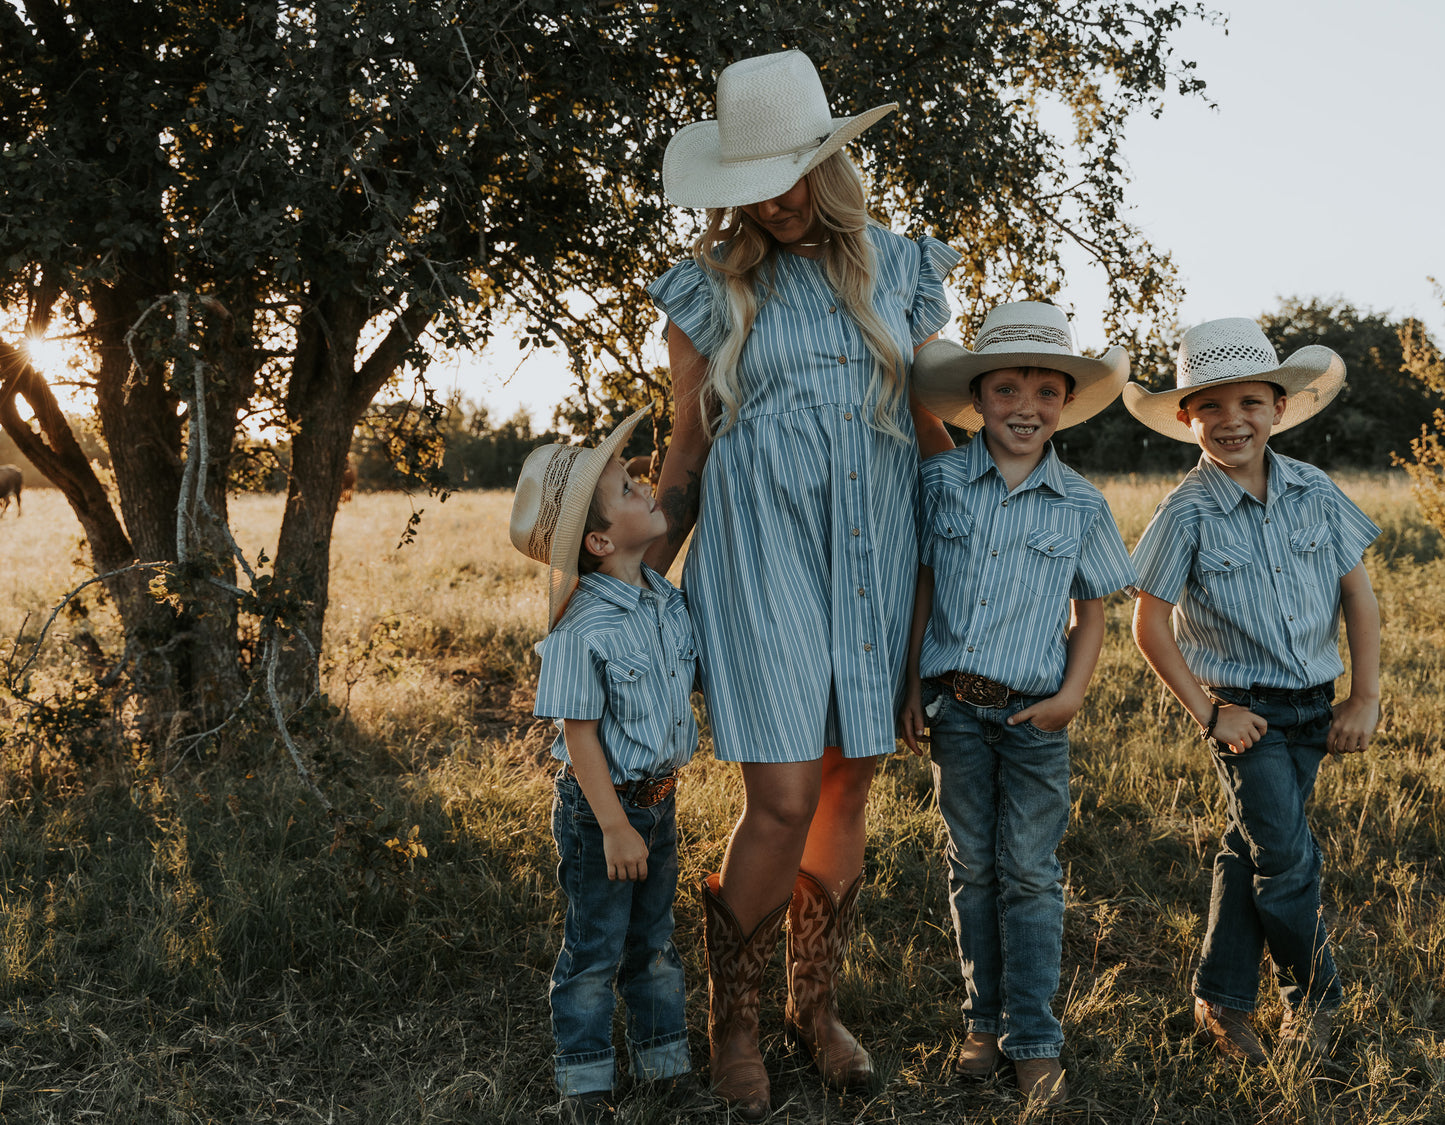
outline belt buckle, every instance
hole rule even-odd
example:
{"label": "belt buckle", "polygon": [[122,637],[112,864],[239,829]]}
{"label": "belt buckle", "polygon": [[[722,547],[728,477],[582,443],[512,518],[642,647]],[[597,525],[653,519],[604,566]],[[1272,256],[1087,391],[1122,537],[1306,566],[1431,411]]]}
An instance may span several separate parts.
{"label": "belt buckle", "polygon": [[634,806],[640,808],[651,808],[673,794],[676,788],[677,780],[675,773],[660,777],[639,779],[635,784],[629,799]]}
{"label": "belt buckle", "polygon": [[1008,703],[1009,690],[1006,685],[981,675],[959,671],[954,673],[953,682],[953,691],[956,699],[976,706],[990,708],[1002,708]]}

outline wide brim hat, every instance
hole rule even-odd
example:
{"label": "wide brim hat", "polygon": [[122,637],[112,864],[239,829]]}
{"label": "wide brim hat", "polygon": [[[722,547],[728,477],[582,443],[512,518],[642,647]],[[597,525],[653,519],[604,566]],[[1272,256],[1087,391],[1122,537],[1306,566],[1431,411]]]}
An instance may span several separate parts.
{"label": "wide brim hat", "polygon": [[1249,318],[1227,318],[1205,322],[1186,331],[1176,357],[1176,388],[1152,393],[1138,383],[1128,383],[1123,392],[1124,405],[1137,420],[1162,435],[1191,444],[1197,441],[1189,425],[1177,419],[1183,398],[1209,387],[1242,382],[1267,382],[1281,386],[1287,399],[1284,414],[1271,432],[1279,433],[1307,420],[1331,402],[1345,385],[1345,364],[1339,355],[1324,345],[1307,345],[1282,361],[1258,324]]}
{"label": "wide brim hat", "polygon": [[785,193],[807,173],[898,106],[896,102],[881,105],[854,116],[834,117],[815,66],[802,51],[791,50],[741,60],[725,68],[718,77],[716,119],[695,122],[676,132],[666,147],[663,165],[663,189],[670,203],[683,207],[728,208],[757,203]]}
{"label": "wide brim hat", "polygon": [[600,477],[608,464],[615,459],[641,420],[651,412],[646,406],[630,416],[595,447],[556,444],[540,447],[528,454],[520,473],[511,513],[510,536],[514,546],[529,557],[549,566],[548,601],[548,631],[555,627],[578,583],[578,556],[589,508]]}
{"label": "wide brim hat", "polygon": [[1062,372],[1074,378],[1073,399],[1062,408],[1057,429],[1077,425],[1096,415],[1118,397],[1128,378],[1131,361],[1121,346],[1113,346],[1099,359],[1076,353],[1068,319],[1063,310],[1048,302],[1020,301],[1000,305],[989,311],[971,349],[942,338],[925,343],[915,355],[912,371],[912,387],[922,405],[939,418],[972,434],[981,428],[984,420],[975,408],[971,384],[981,374],[1008,368],[1045,368]]}

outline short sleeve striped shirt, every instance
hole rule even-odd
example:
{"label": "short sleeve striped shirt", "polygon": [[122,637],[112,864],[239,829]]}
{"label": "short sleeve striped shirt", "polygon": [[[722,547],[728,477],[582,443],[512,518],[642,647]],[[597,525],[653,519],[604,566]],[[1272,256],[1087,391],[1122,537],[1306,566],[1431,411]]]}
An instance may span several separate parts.
{"label": "short sleeve striped shirt", "polygon": [[925,678],[959,670],[990,677],[1025,695],[1048,696],[1058,691],[1064,676],[1070,601],[1098,598],[1132,584],[1136,576],[1106,500],[1097,488],[1058,460],[1051,444],[1037,467],[1019,487],[1010,492],[980,434],[964,447],[926,459],[921,468],[923,503],[921,562],[934,570],[933,608],[922,643],[920,674]]}
{"label": "short sleeve striped shirt", "polygon": [[690,699],[696,673],[697,652],[683,594],[656,572],[644,566],[645,590],[601,573],[584,574],[559,623],[537,647],[542,659],[534,714],[558,720],[559,733],[551,749],[553,758],[568,762],[562,719],[599,720],[599,737],[615,784],[655,775],[687,764],[697,747],[698,733]]}
{"label": "short sleeve striped shirt", "polygon": [[1266,450],[1267,496],[1262,503],[1204,456],[1160,505],[1133,552],[1141,590],[1175,605],[1172,624],[1187,665],[1201,683],[1215,687],[1300,689],[1330,682],[1344,672],[1339,650],[1340,579],[1357,565],[1379,530],[1321,469]]}

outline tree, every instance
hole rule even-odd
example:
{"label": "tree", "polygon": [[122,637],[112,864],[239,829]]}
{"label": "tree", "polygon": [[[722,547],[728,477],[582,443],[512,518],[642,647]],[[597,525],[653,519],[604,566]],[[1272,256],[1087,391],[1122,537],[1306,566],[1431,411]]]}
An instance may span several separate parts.
{"label": "tree", "polygon": [[[88,344],[97,414],[115,467],[114,503],[75,441],[53,394],[14,336],[0,343],[0,425],[69,499],[125,621],[127,674],[201,716],[228,708],[245,687],[236,635],[239,605],[294,642],[280,682],[298,688],[313,677],[327,602],[327,552],[350,435],[376,395],[407,366],[424,372],[429,347],[483,347],[496,316],[521,315],[533,346],[562,343],[578,372],[581,405],[666,398],[666,376],[643,359],[655,317],[640,288],[684,251],[691,230],[668,211],[657,190],[662,146],[679,124],[708,114],[716,68],[741,56],[798,45],[815,57],[840,108],[897,99],[905,109],[865,138],[878,199],[913,231],[931,229],[970,253],[961,283],[968,301],[1000,294],[1046,296],[1058,287],[1060,241],[1084,244],[1108,270],[1118,320],[1155,315],[1174,297],[1170,264],[1123,221],[1119,138],[1130,113],[1159,110],[1168,90],[1199,91],[1189,62],[1171,63],[1167,35],[1202,10],[1188,4],[1039,0],[967,8],[940,2],[656,6],[591,0],[445,1],[134,0],[123,4],[29,0],[0,7],[0,302],[32,333],[63,331]],[[226,522],[226,481],[243,422],[269,421],[291,435],[288,498],[272,576],[240,581]],[[1051,98],[1073,115],[1067,141],[1041,125],[1040,103]],[[150,596],[155,574],[135,563],[163,563],[164,600]],[[429,418],[447,413],[424,393]]]}
{"label": "tree", "polygon": [[[1422,423],[1409,443],[1409,458],[1402,454],[1395,457],[1395,463],[1404,467],[1411,478],[1413,490],[1426,518],[1437,531],[1445,536],[1445,409],[1436,409],[1428,421]],[[1418,321],[1409,321],[1402,325],[1399,333],[1406,372],[1438,396],[1445,396],[1445,356]],[[1445,307],[1445,288],[1436,283],[1436,296]]]}

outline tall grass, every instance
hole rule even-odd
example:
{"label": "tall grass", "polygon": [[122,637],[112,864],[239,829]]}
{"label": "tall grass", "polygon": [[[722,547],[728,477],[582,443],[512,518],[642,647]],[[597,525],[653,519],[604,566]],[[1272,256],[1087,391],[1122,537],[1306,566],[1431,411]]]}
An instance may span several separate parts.
{"label": "tall grass", "polygon": [[[547,1122],[555,1120],[545,994],[561,911],[548,828],[550,731],[529,715],[545,604],[539,570],[509,546],[506,494],[464,494],[426,507],[417,542],[398,548],[413,505],[400,495],[361,495],[338,516],[325,668],[338,719],[310,744],[342,820],[327,820],[275,755],[203,752],[172,759],[123,747],[83,769],[31,754],[23,706],[0,698],[0,1119],[18,1122]],[[1325,904],[1348,994],[1335,1057],[1315,1065],[1288,1058],[1246,1075],[1191,1042],[1187,986],[1203,928],[1209,864],[1223,820],[1212,769],[1191,723],[1158,686],[1127,639],[1128,601],[1108,599],[1109,635],[1088,701],[1074,724],[1073,824],[1061,852],[1069,885],[1061,1011],[1073,1097],[1064,1118],[1100,1122],[1430,1122],[1445,1119],[1445,905],[1441,679],[1445,636],[1445,559],[1398,477],[1355,477],[1344,486],[1386,530],[1368,559],[1385,619],[1384,724],[1372,752],[1326,763],[1313,816],[1326,861]],[[762,1021],[781,1121],[1019,1120],[1022,1109],[1007,1079],[967,1088],[950,1082],[947,1061],[960,1036],[961,986],[947,913],[942,842],[926,761],[902,754],[884,761],[873,793],[863,923],[842,989],[843,1014],[874,1050],[885,1081],[872,1097],[828,1096],[781,1040],[781,963],[773,965]],[[705,743],[679,790],[682,866],[677,939],[690,975],[689,1021],[695,1062],[706,1064],[699,879],[718,864],[742,798],[736,768],[713,761]],[[65,589],[82,575],[78,529],[53,494],[33,492],[22,521],[0,520],[0,630],[31,636]],[[84,616],[62,616],[34,676],[41,694],[82,673],[75,636],[86,629],[113,643],[107,608],[92,599]],[[1145,478],[1102,482],[1130,544],[1171,482]],[[245,496],[234,503],[239,542],[250,552],[275,544],[280,501]],[[633,1101],[631,1121],[668,1121],[661,1108]],[[1268,1031],[1280,1010],[1266,988],[1259,1020]]]}

